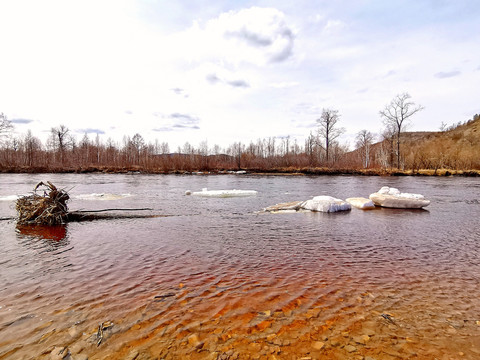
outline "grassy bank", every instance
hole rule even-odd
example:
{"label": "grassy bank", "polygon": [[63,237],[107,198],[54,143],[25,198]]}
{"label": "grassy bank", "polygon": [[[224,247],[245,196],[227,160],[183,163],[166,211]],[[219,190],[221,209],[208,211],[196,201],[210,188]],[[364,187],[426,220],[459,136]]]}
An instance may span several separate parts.
{"label": "grassy bank", "polygon": [[[286,176],[319,175],[347,175],[370,176],[462,176],[475,177],[480,176],[480,170],[429,169],[406,170],[378,168],[364,169],[314,167],[297,168],[289,167],[270,168],[269,169],[257,168],[246,168],[242,169],[248,174],[255,175]],[[237,173],[236,169],[184,170],[145,169],[140,166],[118,167],[93,166],[89,167],[16,167],[4,167],[0,168],[0,173],[27,173],[31,174],[52,173],[98,173],[121,174],[135,173],[152,174],[193,174],[197,175],[216,174],[228,174]]]}

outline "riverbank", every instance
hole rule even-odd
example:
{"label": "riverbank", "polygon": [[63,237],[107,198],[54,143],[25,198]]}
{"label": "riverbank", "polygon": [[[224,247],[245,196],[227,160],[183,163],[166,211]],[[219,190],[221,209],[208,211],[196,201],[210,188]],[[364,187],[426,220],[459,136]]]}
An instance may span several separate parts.
{"label": "riverbank", "polygon": [[188,169],[167,170],[159,168],[155,169],[145,168],[140,166],[118,167],[105,167],[101,166],[79,167],[80,168],[67,166],[59,168],[57,167],[8,167],[4,166],[0,168],[0,173],[14,173],[18,174],[25,173],[33,174],[52,173],[91,173],[126,174],[130,173],[153,174],[205,175],[212,174],[266,175],[289,176],[320,175],[348,175],[371,176],[457,176],[476,177],[480,176],[480,170],[473,169],[467,170],[443,169],[422,169],[408,170],[377,168],[364,169],[346,168],[310,167],[302,168],[284,167],[267,169],[259,168],[225,169],[209,169],[205,170],[193,169]]}

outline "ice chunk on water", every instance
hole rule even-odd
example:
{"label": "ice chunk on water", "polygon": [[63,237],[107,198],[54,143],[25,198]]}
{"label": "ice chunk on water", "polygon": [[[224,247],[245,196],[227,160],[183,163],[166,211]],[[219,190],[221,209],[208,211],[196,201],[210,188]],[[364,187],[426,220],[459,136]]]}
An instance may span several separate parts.
{"label": "ice chunk on water", "polygon": [[25,196],[29,196],[27,195],[7,195],[5,196],[0,196],[0,201],[15,201],[19,199],[19,198]]}
{"label": "ice chunk on water", "polygon": [[202,191],[198,192],[193,192],[190,194],[195,196],[210,197],[224,198],[229,197],[239,197],[254,196],[258,193],[254,190],[239,190],[235,189],[231,190],[207,190],[207,188],[203,188]]}
{"label": "ice chunk on water", "polygon": [[295,212],[299,210],[304,202],[302,201],[291,201],[293,202],[281,203],[273,205],[272,205],[266,208],[264,208],[264,211],[269,212]]}
{"label": "ice chunk on water", "polygon": [[351,210],[351,205],[343,200],[339,199],[329,196],[317,196],[312,199],[304,202],[301,207],[306,210],[322,212],[331,212],[346,211]]}
{"label": "ice chunk on water", "polygon": [[73,197],[74,199],[83,200],[118,200],[133,196],[130,194],[120,194],[100,193],[93,193],[89,194],[80,194]]}
{"label": "ice chunk on water", "polygon": [[420,194],[406,193],[402,193],[396,188],[385,186],[384,186],[377,192],[378,194],[395,196],[404,198],[419,199],[424,199],[424,196]]}
{"label": "ice chunk on water", "polygon": [[376,205],[384,207],[395,208],[421,208],[429,205],[430,201],[425,199],[423,195],[419,194],[406,193],[402,193],[397,189],[384,186],[376,193],[371,194],[369,197]]}
{"label": "ice chunk on water", "polygon": [[371,209],[375,208],[375,205],[372,200],[366,198],[360,197],[356,197],[354,198],[347,198],[346,201],[347,202],[353,206],[360,209],[364,210]]}

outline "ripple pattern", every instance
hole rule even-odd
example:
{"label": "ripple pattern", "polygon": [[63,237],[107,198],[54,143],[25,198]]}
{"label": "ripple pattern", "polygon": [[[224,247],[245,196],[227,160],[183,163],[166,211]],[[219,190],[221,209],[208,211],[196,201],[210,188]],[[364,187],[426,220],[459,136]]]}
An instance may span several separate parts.
{"label": "ripple pattern", "polygon": [[[76,223],[54,228],[17,227],[13,221],[0,221],[2,254],[0,258],[0,359],[47,358],[56,347],[67,347],[71,354],[86,354],[90,359],[129,358],[201,359],[294,358],[337,358],[370,357],[380,359],[480,358],[480,290],[479,209],[480,188],[474,179],[448,179],[329,177],[290,177],[95,175],[55,175],[51,181],[64,187],[78,183],[77,194],[109,193],[133,195],[115,199],[115,207],[149,207],[177,216],[148,219],[125,219]],[[384,185],[394,186],[406,192],[422,193],[433,201],[427,211],[381,209],[333,214],[310,213],[262,214],[257,211],[274,203],[304,199],[318,195],[331,195],[336,197],[367,196]],[[185,189],[255,189],[260,193],[254,198],[205,199],[183,196]],[[30,178],[12,174],[15,189],[5,187],[8,179],[0,174],[0,194],[3,198],[28,191]],[[100,204],[79,199],[70,208],[111,207],[104,198]],[[97,347],[98,325],[108,321],[113,322]],[[0,216],[10,216],[12,209],[7,201],[1,201]]]}

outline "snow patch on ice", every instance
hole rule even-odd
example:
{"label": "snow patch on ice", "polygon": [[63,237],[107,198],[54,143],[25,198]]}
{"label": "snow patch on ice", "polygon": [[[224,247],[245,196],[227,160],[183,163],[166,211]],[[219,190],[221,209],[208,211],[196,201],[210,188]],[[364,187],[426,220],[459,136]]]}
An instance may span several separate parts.
{"label": "snow patch on ice", "polygon": [[425,207],[429,205],[430,201],[424,198],[424,196],[419,194],[401,193],[397,188],[391,188],[384,186],[376,193],[371,194],[369,197],[376,205],[384,207],[392,208],[417,209]]}
{"label": "snow patch on ice", "polygon": [[293,202],[281,203],[277,204],[264,208],[264,211],[276,213],[277,212],[295,212],[299,210],[304,202],[302,201],[291,201]]}
{"label": "snow patch on ice", "polygon": [[403,198],[414,199],[424,199],[424,196],[420,194],[406,193],[402,193],[396,188],[385,186],[378,191],[379,194],[386,195],[390,195]]}
{"label": "snow patch on ice", "polygon": [[202,191],[198,192],[192,192],[191,195],[205,197],[225,198],[230,197],[240,197],[253,196],[257,195],[258,192],[254,190],[239,190],[235,189],[231,190],[207,190],[207,188],[203,188]]}
{"label": "snow patch on ice", "polygon": [[350,205],[362,210],[373,209],[375,208],[375,205],[372,200],[366,198],[360,197],[356,197],[354,198],[347,198],[346,200]]}
{"label": "snow patch on ice", "polygon": [[92,193],[90,194],[82,194],[74,196],[73,197],[74,199],[83,200],[99,200],[103,201],[108,200],[118,200],[133,196],[130,194],[121,194],[101,193]]}
{"label": "snow patch on ice", "polygon": [[19,199],[21,197],[25,195],[6,195],[4,196],[0,196],[0,201],[15,201]]}
{"label": "snow patch on ice", "polygon": [[312,199],[304,202],[301,207],[306,210],[321,212],[327,212],[327,213],[331,212],[346,211],[351,210],[351,205],[343,200],[339,199],[329,196],[317,196]]}

